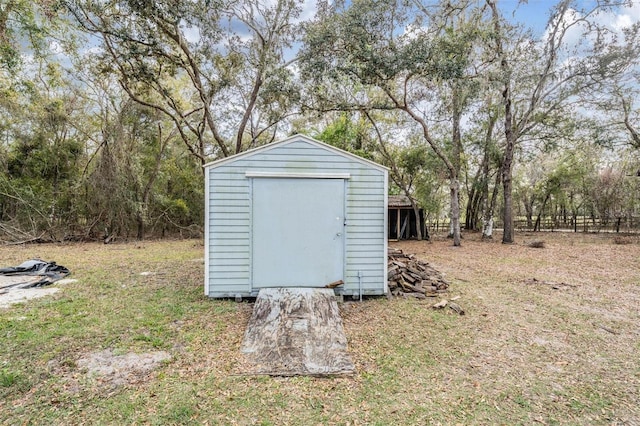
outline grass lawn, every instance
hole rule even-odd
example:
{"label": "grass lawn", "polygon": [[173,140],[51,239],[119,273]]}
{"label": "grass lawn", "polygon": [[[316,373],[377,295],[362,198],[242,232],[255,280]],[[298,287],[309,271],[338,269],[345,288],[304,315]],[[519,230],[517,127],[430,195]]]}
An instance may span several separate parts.
{"label": "grass lawn", "polygon": [[[202,241],[164,241],[109,245],[91,244],[0,246],[1,266],[11,266],[36,256],[68,267],[78,282],[60,285],[62,291],[0,310],[0,424],[198,424],[281,425],[567,424],[640,425],[640,241],[637,236],[622,240],[610,235],[545,233],[517,235],[517,245],[478,241],[478,235],[466,234],[461,247],[453,248],[450,241],[390,243],[429,262],[446,275],[451,284],[449,298],[456,296],[467,314],[461,317],[450,310],[433,310],[430,306],[439,300],[372,299],[340,305],[357,375],[337,378],[278,378],[245,376],[238,367],[239,347],[252,305],[225,300],[209,300],[203,296]],[[171,356],[152,370],[132,370],[119,374],[92,374],[84,361],[106,351],[115,358],[133,354],[165,353]],[[544,248],[528,247],[531,240],[545,240]]]}

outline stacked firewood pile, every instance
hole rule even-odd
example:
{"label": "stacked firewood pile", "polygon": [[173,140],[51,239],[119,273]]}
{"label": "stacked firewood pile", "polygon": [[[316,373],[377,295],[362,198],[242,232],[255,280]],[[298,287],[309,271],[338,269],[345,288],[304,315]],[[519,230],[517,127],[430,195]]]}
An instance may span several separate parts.
{"label": "stacked firewood pile", "polygon": [[422,299],[428,296],[436,296],[440,293],[447,292],[449,284],[445,279],[442,274],[427,263],[419,260],[412,254],[404,254],[402,250],[390,248],[388,251],[388,283],[390,292],[394,296],[413,297]]}

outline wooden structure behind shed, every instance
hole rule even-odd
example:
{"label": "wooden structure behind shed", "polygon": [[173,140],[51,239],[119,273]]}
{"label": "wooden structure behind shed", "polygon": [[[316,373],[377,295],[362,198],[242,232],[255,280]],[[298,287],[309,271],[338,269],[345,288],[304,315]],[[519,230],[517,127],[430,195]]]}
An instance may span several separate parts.
{"label": "wooden structure behind shed", "polygon": [[390,195],[388,198],[388,218],[389,222],[388,231],[388,240],[405,240],[417,237],[417,230],[419,225],[424,239],[427,235],[425,223],[424,212],[422,208],[419,209],[419,220],[417,219],[409,198],[403,195]]}
{"label": "wooden structure behind shed", "polygon": [[211,297],[255,297],[261,288],[300,287],[322,287],[341,280],[345,283],[335,290],[347,296],[387,294],[387,242],[386,238],[388,171],[385,167],[305,136],[297,135],[205,165],[205,294]]}

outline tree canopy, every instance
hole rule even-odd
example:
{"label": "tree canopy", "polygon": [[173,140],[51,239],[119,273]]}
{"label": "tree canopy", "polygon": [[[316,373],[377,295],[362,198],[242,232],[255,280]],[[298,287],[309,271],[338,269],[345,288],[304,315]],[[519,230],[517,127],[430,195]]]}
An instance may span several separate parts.
{"label": "tree canopy", "polygon": [[639,221],[640,119],[640,26],[637,3],[626,1],[585,2],[560,0],[548,3],[544,27],[517,21],[513,12],[528,7],[527,1],[508,5],[492,0],[375,0],[333,1],[274,0],[266,1],[193,0],[188,2],[133,0],[6,0],[0,10],[0,241],[136,238],[167,235],[200,235],[203,212],[202,164],[271,142],[299,131],[390,167],[390,191],[408,196],[415,211],[424,207],[428,224],[447,222],[454,245],[462,244],[461,231],[481,231],[490,239],[494,225],[503,229],[502,242],[514,242],[516,228],[539,230],[549,221],[577,229],[578,221],[632,226]]}

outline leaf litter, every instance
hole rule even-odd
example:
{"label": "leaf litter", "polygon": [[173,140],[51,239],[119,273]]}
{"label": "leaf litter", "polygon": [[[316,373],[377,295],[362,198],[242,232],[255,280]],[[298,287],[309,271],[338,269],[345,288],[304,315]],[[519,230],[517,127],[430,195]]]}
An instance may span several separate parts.
{"label": "leaf litter", "polygon": [[[640,424],[640,313],[640,244],[615,244],[610,236],[545,234],[545,247],[534,251],[524,244],[503,245],[498,241],[482,242],[476,234],[465,234],[462,247],[452,247],[450,241],[443,238],[430,242],[409,241],[390,244],[416,256],[447,275],[452,282],[446,299],[464,304],[466,316],[450,315],[454,311],[430,309],[435,301],[376,298],[340,305],[349,347],[358,373],[352,378],[323,379],[309,378],[251,378],[234,375],[238,370],[238,355],[244,329],[251,313],[251,304],[209,300],[182,302],[190,311],[180,319],[179,331],[165,350],[173,357],[161,366],[162,374],[140,373],[134,386],[119,386],[121,397],[140,401],[129,422],[154,422],[163,409],[150,395],[163,394],[163,404],[178,404],[188,395],[197,398],[190,419],[198,423],[241,424],[400,424],[533,424]],[[172,274],[136,284],[135,288],[163,292],[178,285],[200,294],[202,276],[190,268],[176,269]],[[103,252],[102,246],[65,246],[65,253],[79,259],[83,253],[88,262],[127,266],[128,250]],[[51,369],[53,378],[85,372],[76,361],[95,352],[80,341],[65,353],[60,369]],[[104,419],[88,394],[80,392],[75,402],[96,419]],[[42,409],[32,389],[12,400],[19,406]],[[161,270],[167,260],[161,255],[152,260],[143,252],[144,270]],[[549,285],[532,285],[524,282],[534,276],[536,281],[573,284],[556,291]],[[145,249],[161,253],[167,242],[147,243]],[[183,249],[184,264],[197,256],[197,248]],[[121,342],[117,354],[128,354],[127,345]],[[93,418],[68,416],[86,424]],[[74,268],[85,273],[91,269],[78,263]],[[126,342],[125,334],[110,337]],[[31,319],[28,305],[23,311]],[[45,389],[46,379],[37,385]],[[9,315],[22,315],[22,310]]]}

